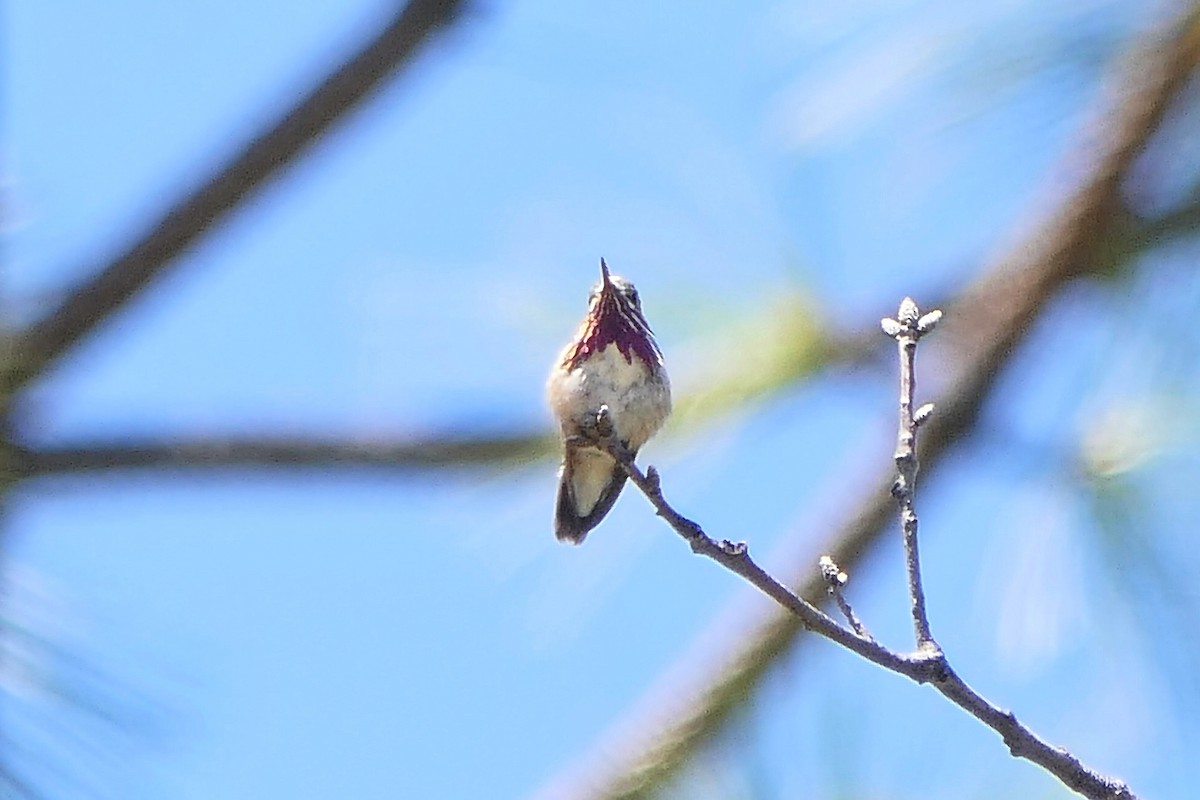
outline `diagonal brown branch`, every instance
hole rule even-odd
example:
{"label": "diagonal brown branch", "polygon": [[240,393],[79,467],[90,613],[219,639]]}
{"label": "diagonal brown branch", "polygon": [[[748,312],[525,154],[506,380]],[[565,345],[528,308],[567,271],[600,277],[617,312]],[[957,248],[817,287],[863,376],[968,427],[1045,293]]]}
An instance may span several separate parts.
{"label": "diagonal brown branch", "polygon": [[180,470],[244,468],[372,468],[401,471],[464,466],[517,464],[546,456],[556,448],[556,440],[539,430],[522,433],[470,436],[430,436],[388,440],[376,439],[357,441],[327,437],[279,436],[229,437],[203,436],[87,443],[80,442],[61,447],[28,447],[15,450],[13,467],[17,475],[27,478],[117,470],[159,469]]}
{"label": "diagonal brown branch", "polygon": [[412,60],[431,33],[456,19],[464,0],[411,0],[380,32],[223,165],[197,189],[179,201],[113,261],[97,269],[56,308],[16,336],[10,347],[5,388],[13,392],[37,377],[52,363],[151,283],[188,247],[227,217],[242,202],[288,166],[392,73]]}
{"label": "diagonal brown branch", "polygon": [[[939,412],[923,429],[919,457],[927,474],[935,472],[946,451],[970,432],[992,382],[1056,292],[1067,281],[1096,267],[1094,250],[1109,233],[1120,204],[1119,187],[1134,161],[1161,123],[1169,103],[1194,70],[1200,53],[1200,28],[1195,5],[1144,40],[1131,55],[1094,117],[1094,127],[1082,140],[1072,172],[1065,177],[1072,189],[1045,218],[985,269],[978,281],[947,305],[944,338],[958,344],[958,358],[943,389],[933,400]],[[720,728],[780,654],[789,651],[801,627],[796,617],[784,611],[767,611],[760,619],[744,621],[724,660],[685,661],[662,690],[653,690],[647,699],[585,763],[548,784],[540,795],[547,798],[627,798],[648,796],[681,766],[686,757]],[[819,549],[848,570],[872,548],[891,519],[891,469],[881,469],[859,482],[861,502],[831,529],[831,541]],[[811,567],[816,556],[806,554],[791,571],[799,596],[818,604],[827,592],[824,577]]]}

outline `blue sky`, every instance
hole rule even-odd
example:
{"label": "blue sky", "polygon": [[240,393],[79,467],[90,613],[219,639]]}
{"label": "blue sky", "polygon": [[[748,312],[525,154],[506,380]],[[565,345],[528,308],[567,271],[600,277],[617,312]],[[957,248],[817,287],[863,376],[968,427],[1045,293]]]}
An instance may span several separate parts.
{"label": "blue sky", "polygon": [[[699,380],[697,346],[785,292],[812,293],[829,323],[858,330],[891,311],[904,293],[931,297],[967,277],[1057,190],[1044,182],[1096,95],[1101,65],[1124,35],[1145,24],[1143,4],[1095,0],[1064,7],[1013,0],[962,4],[871,1],[867,3],[590,4],[525,2],[484,6],[186,256],[155,293],[117,317],[42,383],[25,412],[28,435],[50,443],[81,435],[223,431],[337,431],[351,437],[547,424],[541,389],[549,364],[582,313],[599,255],[637,283],[678,387]],[[117,735],[33,687],[4,698],[16,731],[78,727],[82,743],[48,735],[49,765],[31,767],[61,797],[517,797],[529,794],[592,744],[731,602],[758,602],[735,578],[693,558],[631,492],[583,549],[558,546],[549,526],[555,464],[502,472],[455,472],[403,478],[364,472],[51,479],[23,488],[10,506],[8,561],[48,630],[102,669],[117,708],[153,719]],[[188,7],[146,1],[105,4],[16,2],[7,8],[2,165],[7,204],[3,283],[14,314],[28,314],[139,231],[147,215],[194,184],[366,35],[392,6],[381,2],[216,2]],[[1028,456],[1004,450],[929,484],[923,503],[931,613],[961,673],[1052,737],[1152,796],[1181,796],[1180,747],[1195,734],[1144,657],[1106,649],[1113,631],[1137,630],[1120,607],[1106,618],[1089,536],[1093,526],[1073,489],[1027,471]],[[817,641],[766,685],[760,705],[724,738],[731,756],[692,776],[689,796],[729,797],[746,784],[773,796],[908,796],[916,773],[935,797],[1065,796],[1033,768],[1012,762],[992,735],[937,698]],[[645,454],[662,469],[670,498],[719,537],[746,538],[765,557],[788,536],[819,540],[818,510],[838,507],[855,465],[889,457],[894,389],[875,375],[844,375],[653,443]],[[1063,300],[1022,361],[1020,400],[989,411],[988,425],[1068,448],[1107,340],[1082,324],[1094,303],[1119,308],[1098,290]],[[857,602],[878,636],[899,645],[908,635],[898,548],[892,542],[856,578]],[[1016,543],[999,542],[1002,506],[1038,530]],[[1062,566],[1059,591],[1029,583],[1029,570],[1048,559]],[[1153,281],[1129,293],[1155,300]]]}

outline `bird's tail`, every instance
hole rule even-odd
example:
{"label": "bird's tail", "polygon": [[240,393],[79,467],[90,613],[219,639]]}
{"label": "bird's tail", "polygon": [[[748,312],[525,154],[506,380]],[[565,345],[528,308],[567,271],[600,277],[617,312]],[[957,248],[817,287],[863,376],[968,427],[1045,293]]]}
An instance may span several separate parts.
{"label": "bird's tail", "polygon": [[555,534],[559,541],[581,544],[590,530],[598,525],[611,509],[627,480],[627,474],[613,459],[600,451],[590,453],[568,452],[560,471],[554,521]]}

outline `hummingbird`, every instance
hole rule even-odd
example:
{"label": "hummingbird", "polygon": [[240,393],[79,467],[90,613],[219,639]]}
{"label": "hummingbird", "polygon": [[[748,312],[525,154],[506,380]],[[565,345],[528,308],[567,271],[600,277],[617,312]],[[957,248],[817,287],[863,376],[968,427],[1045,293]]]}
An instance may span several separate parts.
{"label": "hummingbird", "polygon": [[611,275],[604,259],[600,259],[601,279],[592,290],[587,312],[575,335],[555,363],[547,383],[548,403],[559,424],[564,448],[553,524],[557,540],[579,544],[610,510],[627,480],[627,474],[611,455],[599,447],[586,444],[586,432],[595,427],[602,405],[607,407],[614,434],[633,456],[661,427],[671,412],[670,386],[662,354],[645,319],[636,287],[622,277]]}

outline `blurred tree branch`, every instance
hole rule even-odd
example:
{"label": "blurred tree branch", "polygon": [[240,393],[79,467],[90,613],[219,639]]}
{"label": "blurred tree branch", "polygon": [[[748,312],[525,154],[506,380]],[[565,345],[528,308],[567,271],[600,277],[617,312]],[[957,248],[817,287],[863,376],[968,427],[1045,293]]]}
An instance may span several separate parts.
{"label": "blurred tree branch", "polygon": [[[3,469],[0,473],[0,497],[18,480],[36,473],[27,451],[9,441],[13,394],[42,377],[55,362],[178,263],[181,254],[229,217],[235,209],[304,154],[345,115],[388,78],[411,63],[434,32],[453,23],[466,5],[465,0],[411,0],[382,25],[378,33],[245,145],[195,189],[173,205],[111,261],[84,272],[87,276],[52,309],[24,329],[4,330],[0,384],[4,413]],[[257,440],[224,449],[224,458],[244,457],[252,450],[257,458],[321,459],[323,464],[340,446],[321,442],[304,442],[289,454],[280,452],[276,442]],[[6,757],[0,760],[0,796],[34,798],[43,796],[6,760],[12,748],[4,747]],[[147,461],[163,466],[181,454],[178,445],[153,451],[125,446],[117,458],[130,462]],[[390,448],[390,458],[437,459],[436,449],[408,444],[403,455]],[[439,451],[467,459],[475,449],[469,443],[443,444]],[[214,442],[206,442],[204,447],[183,447],[194,459],[201,450],[213,458]],[[371,457],[359,446],[354,457],[365,461],[388,447],[375,445]],[[39,466],[55,460],[53,451],[39,454]],[[104,458],[86,445],[78,456]],[[0,634],[11,636],[7,626]]]}
{"label": "blurred tree branch", "polygon": [[1196,187],[1189,195],[1187,199],[1169,211],[1151,218],[1140,218],[1132,224],[1130,233],[1128,237],[1130,245],[1137,252],[1149,246],[1165,243],[1196,232],[1200,227],[1200,187]]}
{"label": "blurred tree branch", "polygon": [[222,437],[218,436],[174,437],[141,440],[125,438],[108,442],[73,443],[60,447],[16,448],[13,467],[19,476],[28,478],[106,470],[157,469],[213,469],[251,467],[324,468],[336,467],[417,470],[444,467],[518,464],[553,454],[557,441],[542,430],[486,436],[436,436],[396,440],[373,439],[357,441],[332,437],[270,436]]}
{"label": "blurred tree branch", "polygon": [[[480,466],[505,466],[558,455],[558,437],[547,428],[519,432],[427,434],[398,438],[315,436],[279,434],[238,434],[218,432],[150,437],[123,436],[101,439],[71,440],[51,445],[21,441],[13,445],[12,470],[19,479],[114,470],[152,470],[162,467],[177,470],[254,467],[271,468],[378,468],[414,470]],[[840,335],[819,332],[816,324],[806,324],[801,335],[796,325],[771,319],[767,328],[756,327],[747,334],[759,340],[782,332],[778,324],[797,334],[788,345],[779,347],[755,382],[748,379],[742,360],[732,360],[731,370],[723,365],[697,383],[699,388],[678,400],[679,415],[689,426],[837,365],[864,363],[880,349],[874,330]]]}
{"label": "blurred tree branch", "polygon": [[43,800],[45,796],[37,791],[9,768],[0,763],[0,787],[8,788],[0,792],[0,797],[9,797],[8,792],[13,792],[11,796],[23,798],[23,800]]}
{"label": "blurred tree branch", "polygon": [[25,330],[11,333],[6,362],[5,389],[11,394],[39,376],[56,360],[147,287],[167,269],[176,264],[179,255],[222,221],[252,194],[281,173],[347,113],[394,72],[411,63],[428,36],[455,20],[464,4],[463,0],[411,0],[365,45],[336,68],[296,104],[254,138],[200,186],[169,209],[147,231],[111,262],[95,270],[56,307]]}
{"label": "blurred tree branch", "polygon": [[[1065,179],[1072,188],[1050,212],[995,260],[957,297],[945,304],[944,338],[956,348],[945,384],[933,401],[939,412],[924,426],[919,456],[927,475],[937,469],[948,450],[968,437],[994,380],[1059,289],[1070,280],[1104,267],[1100,252],[1119,224],[1122,183],[1200,59],[1200,6],[1194,5],[1136,45],[1105,97],[1067,167]],[[728,720],[780,655],[791,651],[802,625],[789,612],[770,609],[755,620],[740,620],[738,639],[729,644],[724,661],[686,656],[614,731],[585,762],[546,785],[538,796],[549,798],[629,798],[650,796],[683,765],[683,761]],[[848,570],[890,529],[892,469],[859,470],[860,502],[830,528],[830,540],[818,549]],[[824,601],[828,584],[808,552],[789,570],[798,594],[813,604]]]}

